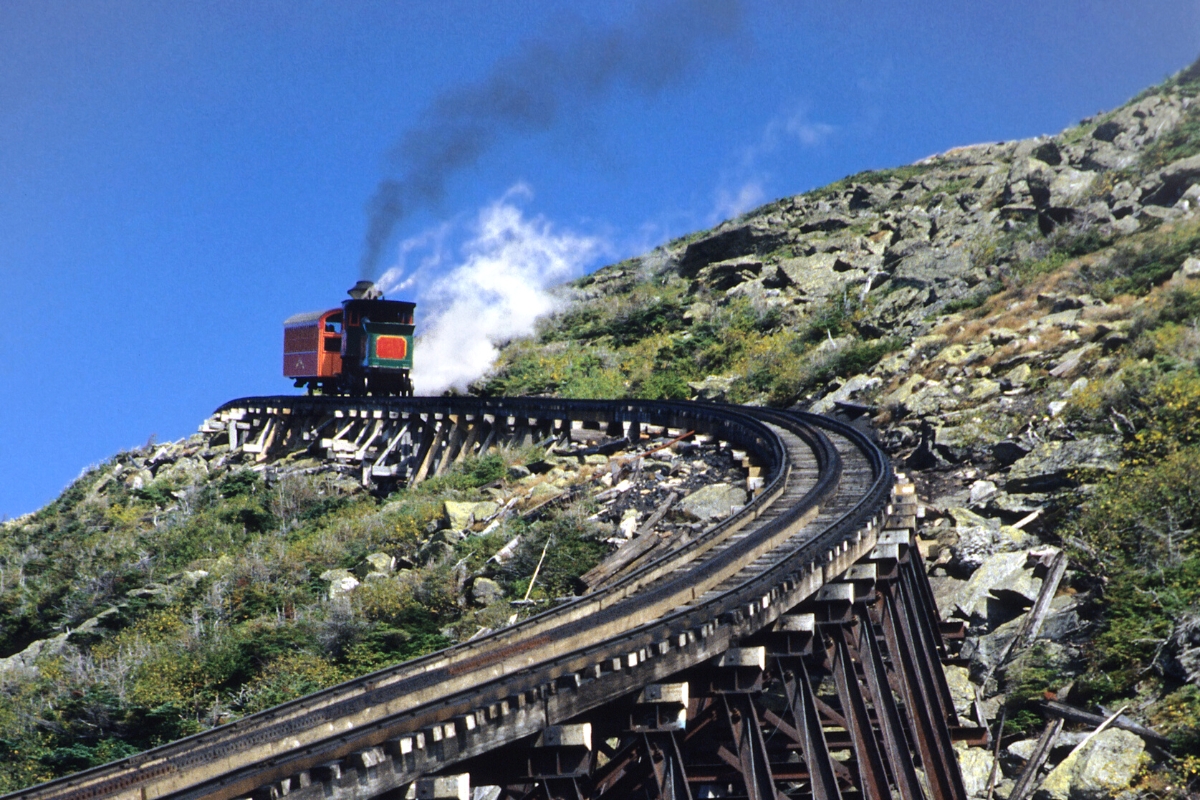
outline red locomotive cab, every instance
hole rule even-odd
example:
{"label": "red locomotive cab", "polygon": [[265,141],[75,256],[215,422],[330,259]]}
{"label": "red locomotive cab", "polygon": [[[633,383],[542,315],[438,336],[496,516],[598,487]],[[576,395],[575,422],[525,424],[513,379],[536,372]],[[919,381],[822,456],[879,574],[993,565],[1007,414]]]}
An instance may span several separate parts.
{"label": "red locomotive cab", "polygon": [[342,309],[295,315],[284,322],[284,354],[283,373],[285,377],[296,379],[324,379],[335,378],[342,373],[341,345],[342,337]]}

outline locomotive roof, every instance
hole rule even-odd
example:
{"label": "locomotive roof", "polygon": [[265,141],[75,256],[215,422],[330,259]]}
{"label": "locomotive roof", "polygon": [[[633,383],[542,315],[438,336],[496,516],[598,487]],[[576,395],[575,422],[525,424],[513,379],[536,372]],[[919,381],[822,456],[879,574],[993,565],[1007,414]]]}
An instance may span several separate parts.
{"label": "locomotive roof", "polygon": [[336,311],[341,309],[331,309],[333,310],[308,312],[297,314],[285,319],[284,325],[294,325],[319,322],[320,318],[331,311]]}

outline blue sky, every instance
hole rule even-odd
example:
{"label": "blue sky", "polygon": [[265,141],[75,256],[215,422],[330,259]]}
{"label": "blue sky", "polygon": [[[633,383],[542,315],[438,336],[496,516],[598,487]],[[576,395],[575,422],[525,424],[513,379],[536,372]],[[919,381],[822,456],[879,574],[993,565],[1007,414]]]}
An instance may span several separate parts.
{"label": "blue sky", "polygon": [[0,10],[0,396],[8,421],[0,441],[0,517],[19,515],[50,501],[82,469],[132,445],[187,436],[219,403],[237,396],[293,391],[279,375],[280,321],[294,312],[332,306],[359,276],[379,183],[393,180],[405,202],[368,269],[380,274],[406,256],[407,295],[421,300],[476,247],[488,208],[515,209],[526,228],[577,255],[539,275],[557,278],[636,253],[758,203],[810,189],[859,170],[907,163],[955,145],[1052,133],[1120,102],[1200,56],[1200,2],[817,3],[789,0],[735,3],[399,2],[164,2],[1,0]]}

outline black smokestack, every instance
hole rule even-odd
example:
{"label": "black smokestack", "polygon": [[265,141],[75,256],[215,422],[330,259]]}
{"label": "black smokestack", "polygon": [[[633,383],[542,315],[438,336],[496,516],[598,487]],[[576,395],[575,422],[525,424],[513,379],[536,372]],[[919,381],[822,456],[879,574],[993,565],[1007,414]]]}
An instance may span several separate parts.
{"label": "black smokestack", "polygon": [[564,102],[593,99],[619,85],[627,85],[651,95],[680,80],[712,41],[737,34],[742,16],[738,4],[727,0],[673,0],[665,3],[646,2],[638,8],[627,26],[596,30],[577,21],[552,39],[525,41],[513,56],[498,62],[489,75],[477,83],[455,88],[437,97],[423,113],[417,125],[403,135],[391,155],[399,177],[382,180],[369,204],[369,220],[361,269],[363,277],[373,277],[379,257],[399,222],[413,210],[439,202],[451,175],[476,163],[497,141],[507,135],[545,131],[557,123]]}

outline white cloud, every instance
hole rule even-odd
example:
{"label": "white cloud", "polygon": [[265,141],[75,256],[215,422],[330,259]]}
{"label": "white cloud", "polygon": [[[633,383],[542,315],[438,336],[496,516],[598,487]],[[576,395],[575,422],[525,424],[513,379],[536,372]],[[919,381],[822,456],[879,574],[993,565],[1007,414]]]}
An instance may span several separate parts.
{"label": "white cloud", "polygon": [[709,224],[735,217],[762,204],[765,194],[760,180],[752,180],[733,190],[723,187],[716,190],[714,207],[709,217]]}
{"label": "white cloud", "polygon": [[776,115],[765,125],[757,141],[741,150],[735,166],[725,172],[714,194],[714,205],[709,217],[710,224],[737,216],[761,204],[767,198],[765,186],[770,183],[771,174],[762,166],[790,146],[798,145],[803,148],[815,148],[827,142],[838,130],[836,126],[809,119],[807,107],[799,106],[789,113]]}
{"label": "white cloud", "polygon": [[[527,218],[516,202],[531,195],[529,188],[520,183],[496,202],[482,209],[470,226],[467,240],[460,248],[461,257],[451,265],[446,243],[458,226],[447,223],[401,244],[400,264],[387,271],[379,283],[386,293],[413,287],[418,288],[417,341],[414,353],[413,378],[417,394],[434,395],[453,387],[462,390],[493,366],[502,343],[533,333],[536,320],[556,309],[557,302],[548,289],[584,272],[595,259],[611,249],[599,238],[557,229],[542,216]],[[407,271],[407,261],[424,249],[429,250],[412,272]]]}
{"label": "white cloud", "polygon": [[782,129],[789,136],[799,141],[801,145],[808,147],[817,146],[829,138],[836,130],[835,126],[820,122],[808,121],[806,112],[801,110],[782,122]]}

